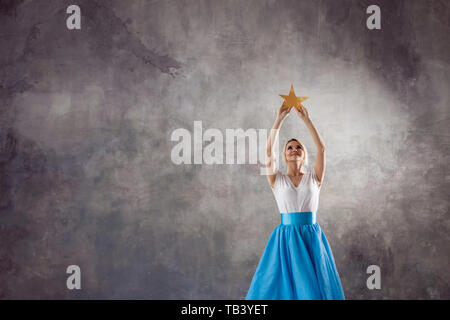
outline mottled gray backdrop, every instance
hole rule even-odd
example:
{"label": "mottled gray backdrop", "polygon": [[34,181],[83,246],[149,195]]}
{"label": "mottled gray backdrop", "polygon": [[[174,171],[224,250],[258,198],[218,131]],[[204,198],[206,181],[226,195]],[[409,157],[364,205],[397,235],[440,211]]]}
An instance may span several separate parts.
{"label": "mottled gray backdrop", "polygon": [[[82,0],[16,1],[0,0],[0,171],[0,298],[7,299],[118,299],[243,299],[270,234],[279,222],[279,212],[266,178],[259,174],[259,165],[175,165],[171,160],[171,133],[179,127],[193,132],[194,121],[202,121],[203,130],[214,127],[224,133],[226,129],[270,129],[282,100],[277,94],[287,94],[292,82],[297,95],[311,97],[304,103],[327,148],[326,170],[317,218],[330,242],[347,299],[450,299],[449,253],[450,121],[449,98],[450,6],[448,1],[326,0],[316,1],[232,0],[102,1]],[[307,128],[294,112],[284,123],[279,140],[296,137],[304,141],[310,152],[310,166],[314,166],[315,146]],[[82,289],[71,291],[66,288],[66,266],[79,265],[82,273]],[[367,7],[376,2],[381,8],[381,30],[366,29]],[[78,4],[81,9],[81,30],[67,30],[67,5]],[[367,267],[374,264],[381,267],[381,290],[370,290],[366,287]]]}

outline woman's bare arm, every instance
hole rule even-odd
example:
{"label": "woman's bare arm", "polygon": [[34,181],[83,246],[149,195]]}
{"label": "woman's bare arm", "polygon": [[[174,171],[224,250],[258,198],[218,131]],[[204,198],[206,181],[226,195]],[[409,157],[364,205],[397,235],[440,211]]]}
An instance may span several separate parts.
{"label": "woman's bare arm", "polygon": [[278,112],[274,123],[268,137],[266,147],[266,175],[269,183],[272,188],[274,187],[275,178],[278,171],[278,165],[275,160],[276,160],[275,156],[274,145],[278,138],[279,131],[286,117],[289,113],[292,107],[287,107],[284,101]]}
{"label": "woman's bare arm", "polygon": [[325,145],[321,136],[312,122],[306,109],[303,105],[299,104],[299,108],[295,108],[297,113],[304,122],[308,129],[311,135],[316,146],[316,155],[315,172],[318,178],[319,182],[319,187],[323,180],[325,169],[326,160],[325,159]]}

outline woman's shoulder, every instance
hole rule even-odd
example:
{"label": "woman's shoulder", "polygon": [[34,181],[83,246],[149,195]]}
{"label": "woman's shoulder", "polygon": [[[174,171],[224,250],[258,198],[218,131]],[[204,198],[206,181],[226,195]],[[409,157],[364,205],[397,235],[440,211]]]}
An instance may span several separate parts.
{"label": "woman's shoulder", "polygon": [[272,189],[274,190],[277,185],[279,184],[279,180],[284,178],[284,173],[279,170],[277,170],[275,174],[274,173],[272,177],[273,187],[272,185],[269,181],[269,183]]}
{"label": "woman's shoulder", "polygon": [[315,173],[315,168],[313,167],[308,170],[309,174],[309,179],[313,182],[320,188],[322,185],[323,184],[319,182],[316,172]]}
{"label": "woman's shoulder", "polygon": [[307,176],[308,180],[314,180],[315,174],[315,170],[313,166],[312,168],[308,168],[305,175]]}

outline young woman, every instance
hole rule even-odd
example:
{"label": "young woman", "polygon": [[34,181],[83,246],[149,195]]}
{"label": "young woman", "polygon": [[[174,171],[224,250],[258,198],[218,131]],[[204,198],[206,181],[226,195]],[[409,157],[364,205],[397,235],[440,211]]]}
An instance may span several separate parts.
{"label": "young woman", "polygon": [[296,139],[289,140],[284,147],[283,159],[287,165],[287,174],[280,173],[274,157],[273,145],[277,138],[278,132],[284,120],[292,108],[283,103],[279,110],[267,142],[267,156],[266,160],[267,178],[274,194],[281,217],[281,222],[273,231],[267,243],[263,254],[260,260],[245,299],[250,300],[345,300],[341,283],[332,252],[326,237],[316,220],[316,213],[318,208],[319,194],[323,182],[325,167],[325,146],[319,134],[310,119],[306,108],[299,103],[298,108],[294,108],[309,129],[317,149],[316,163],[314,168],[307,169],[303,167],[308,164],[307,151],[304,145]]}

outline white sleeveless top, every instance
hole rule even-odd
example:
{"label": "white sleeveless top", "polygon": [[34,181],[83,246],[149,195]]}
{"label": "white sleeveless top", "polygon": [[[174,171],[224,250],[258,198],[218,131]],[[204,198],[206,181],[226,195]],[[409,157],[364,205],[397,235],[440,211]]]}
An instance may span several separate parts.
{"label": "white sleeveless top", "polygon": [[298,187],[295,187],[289,176],[278,171],[276,175],[275,183],[273,188],[271,187],[275,197],[280,213],[301,212],[316,212],[318,209],[319,199],[319,195],[322,184],[318,187],[318,180],[314,168],[310,168],[304,174]]}

